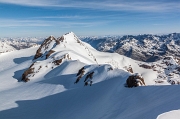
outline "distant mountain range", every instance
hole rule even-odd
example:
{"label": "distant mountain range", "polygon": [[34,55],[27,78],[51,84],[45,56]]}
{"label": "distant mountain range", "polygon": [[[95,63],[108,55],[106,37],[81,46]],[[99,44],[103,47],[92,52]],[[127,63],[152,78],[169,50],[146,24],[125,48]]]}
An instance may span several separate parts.
{"label": "distant mountain range", "polygon": [[139,35],[135,35],[115,36],[95,37],[81,37],[80,39],[90,44],[96,49],[100,51],[109,52],[115,52],[119,54],[124,55],[133,59],[141,61],[152,62],[156,61],[166,56],[171,55],[175,57],[180,58],[180,33],[171,33],[173,34],[161,35],[153,35],[149,34]]}
{"label": "distant mountain range", "polygon": [[[170,33],[172,34],[160,35],[145,34],[141,35],[132,35],[116,36],[112,36],[92,37],[79,37],[81,40],[88,43],[97,50],[105,52],[117,53],[131,58],[135,60],[143,61],[148,62],[153,62],[161,59],[166,56],[170,55],[180,59],[180,33]],[[23,49],[25,48],[29,48],[41,44],[45,38],[34,38],[28,37],[26,38],[0,38],[0,53]]]}
{"label": "distant mountain range", "polygon": [[0,38],[0,53],[8,52],[12,51],[17,50],[28,48],[41,44],[44,39],[45,38],[37,38],[31,37],[23,38],[19,37],[21,38]]}

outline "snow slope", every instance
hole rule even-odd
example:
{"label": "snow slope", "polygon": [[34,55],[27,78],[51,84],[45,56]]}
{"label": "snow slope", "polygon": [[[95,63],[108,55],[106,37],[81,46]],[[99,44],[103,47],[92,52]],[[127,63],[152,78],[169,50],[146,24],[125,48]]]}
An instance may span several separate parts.
{"label": "snow slope", "polygon": [[179,117],[180,113],[180,111],[178,110],[172,110],[174,111],[167,112],[160,115],[159,115],[157,119],[177,119]]}
{"label": "snow slope", "polygon": [[[60,45],[53,41],[51,45],[46,45],[48,50],[47,50],[38,58],[34,60],[34,56],[39,48],[35,47],[7,53],[0,55],[0,62],[1,66],[0,75],[1,75],[0,82],[0,118],[5,119],[41,119],[39,118],[48,119],[94,119],[135,119],[139,118],[144,119],[156,119],[154,118],[165,119],[160,114],[173,110],[177,110],[179,113],[180,103],[178,100],[180,96],[178,91],[180,87],[178,85],[166,86],[161,86],[154,81],[159,74],[151,69],[145,69],[139,66],[140,62],[131,59],[115,53],[105,53],[97,51],[88,44],[80,41],[74,33],[71,32],[61,37]],[[132,67],[134,72],[142,74],[143,77],[147,86],[142,86],[135,88],[127,88],[123,86],[130,73],[126,71],[126,67],[130,67]],[[32,67],[34,71],[27,75],[30,80],[25,83],[21,81],[23,72]],[[93,71],[94,73],[91,81],[93,81],[92,85],[84,86],[84,81],[88,73]],[[78,83],[74,84],[77,78],[76,73],[83,67],[85,68],[84,73]],[[55,51],[47,57],[46,56],[51,50]],[[175,114],[174,118],[179,118]],[[173,112],[168,115],[173,115]],[[33,65],[29,67],[32,63]],[[9,64],[11,65],[4,65]]]}

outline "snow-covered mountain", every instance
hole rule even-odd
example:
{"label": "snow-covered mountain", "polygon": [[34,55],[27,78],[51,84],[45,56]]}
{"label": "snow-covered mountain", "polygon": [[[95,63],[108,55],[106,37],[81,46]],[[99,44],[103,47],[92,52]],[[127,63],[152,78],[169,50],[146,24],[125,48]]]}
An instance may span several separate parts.
{"label": "snow-covered mountain", "polygon": [[[38,46],[6,53],[0,54],[0,62],[1,66],[0,75],[1,75],[0,82],[0,118],[7,119],[33,119],[53,119],[57,119],[61,118],[66,119],[101,119],[138,119],[136,118],[155,119],[178,118],[180,103],[178,100],[180,97],[178,90],[180,89],[179,85],[165,86],[160,85],[165,85],[178,84],[178,80],[173,79],[167,76],[165,80],[158,77],[165,76],[174,73],[175,77],[179,77],[178,72],[179,60],[171,56],[163,58],[163,59],[153,63],[148,63],[140,62],[116,53],[110,53],[97,51],[91,46],[89,44],[82,41],[72,32],[70,32],[56,39],[52,36],[44,40],[44,41],[39,48]],[[139,77],[143,77],[145,85],[134,88],[125,87],[126,79],[130,76],[137,73],[141,75]]]}
{"label": "snow-covered mountain", "polygon": [[166,56],[171,55],[180,58],[180,33],[171,33],[173,34],[163,35],[154,35],[148,34],[133,36],[134,35],[118,36],[97,37],[81,37],[82,40],[90,44],[95,48],[100,51],[113,52],[120,53],[118,54],[124,55],[133,59],[141,61],[151,62],[159,60]]}
{"label": "snow-covered mountain", "polygon": [[29,37],[25,38],[0,38],[0,53],[10,52],[11,51],[23,49],[33,47],[38,45],[41,44],[44,39],[45,38],[38,38]]}
{"label": "snow-covered mountain", "polygon": [[0,41],[0,53],[9,52],[17,49],[15,49],[15,48],[5,42]]}

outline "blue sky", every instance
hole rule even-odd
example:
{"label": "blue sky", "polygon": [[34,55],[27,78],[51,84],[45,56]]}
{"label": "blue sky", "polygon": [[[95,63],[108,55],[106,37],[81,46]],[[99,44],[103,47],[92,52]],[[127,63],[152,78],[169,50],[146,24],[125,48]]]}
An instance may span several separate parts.
{"label": "blue sky", "polygon": [[176,32],[180,32],[180,1],[178,0],[119,0],[0,0],[0,37],[25,37],[23,36],[41,37],[39,36],[45,37],[50,35],[59,36],[67,32],[73,31],[77,35],[81,36],[106,35],[114,35],[137,34],[162,34]]}

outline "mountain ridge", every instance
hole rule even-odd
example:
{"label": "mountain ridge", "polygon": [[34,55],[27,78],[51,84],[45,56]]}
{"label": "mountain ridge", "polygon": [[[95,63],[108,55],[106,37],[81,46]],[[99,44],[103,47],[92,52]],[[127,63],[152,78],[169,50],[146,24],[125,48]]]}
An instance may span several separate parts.
{"label": "mountain ridge", "polygon": [[28,37],[26,38],[22,37],[22,38],[20,37],[18,38],[0,38],[0,53],[4,53],[13,51],[18,50],[24,49],[27,48],[34,47],[40,45],[42,41],[44,38],[40,38]]}
{"label": "mountain ridge", "polygon": [[[138,66],[141,70],[143,69],[147,69],[151,70],[155,76],[157,77],[152,80],[152,78],[150,82],[154,82],[154,84],[159,85],[166,84],[164,85],[173,84],[180,84],[180,80],[176,80],[179,76],[179,62],[180,60],[175,58],[172,56],[167,56],[157,62],[149,63],[144,63],[131,60],[135,63],[134,64],[130,62],[127,58],[123,56],[119,56],[116,54],[106,54],[105,56],[102,55],[105,53],[99,52],[94,49],[89,45],[84,42],[83,42],[72,32],[65,34],[58,38],[57,39],[52,36],[51,36],[44,40],[44,41],[36,52],[35,56],[34,57],[34,63],[24,72],[22,76],[22,80],[26,82],[30,80],[31,78],[33,79],[39,72],[42,73],[42,71],[47,71],[47,72],[51,71],[51,73],[53,69],[58,67],[65,62],[74,61],[74,60],[78,60],[81,62],[86,64],[85,66],[90,64],[90,65],[94,64],[103,65],[109,64],[110,66],[106,70],[110,68],[111,69],[116,69],[114,68],[125,70],[132,73],[139,73],[141,74],[143,72],[138,72]],[[82,74],[77,80],[77,81],[81,79],[84,74]],[[144,82],[149,82],[150,81],[146,81],[148,77],[146,77]],[[111,55],[111,58],[104,58],[106,57],[108,57],[108,55]],[[152,85],[153,83],[148,84],[148,85]],[[104,57],[103,59],[102,56]],[[80,69],[75,69],[78,70]],[[43,73],[46,74],[45,72]]]}
{"label": "mountain ridge", "polygon": [[180,33],[171,33],[173,34],[161,35],[154,35],[148,34],[133,36],[135,35],[128,35],[122,36],[116,37],[118,36],[112,37],[104,37],[100,38],[96,37],[81,37],[82,40],[90,44],[96,49],[100,51],[111,52],[115,52],[119,54],[124,55],[133,59],[141,61],[151,62],[159,60],[166,56],[174,54],[174,57],[180,58],[180,45],[179,47],[180,41]]}

